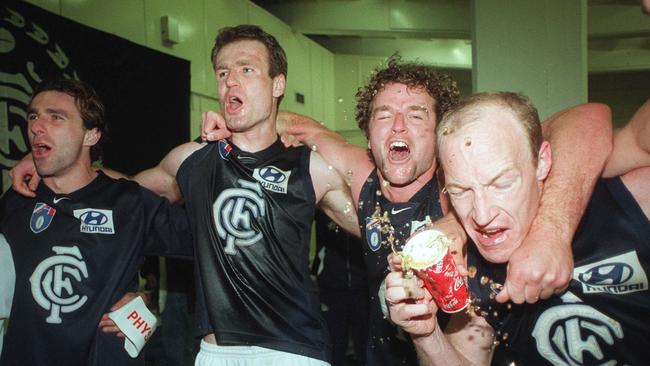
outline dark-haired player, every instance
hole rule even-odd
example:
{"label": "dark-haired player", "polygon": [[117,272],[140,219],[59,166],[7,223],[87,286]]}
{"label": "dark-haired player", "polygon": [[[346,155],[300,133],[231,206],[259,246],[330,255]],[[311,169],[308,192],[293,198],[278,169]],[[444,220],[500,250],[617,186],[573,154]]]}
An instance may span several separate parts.
{"label": "dark-haired player", "polygon": [[134,180],[173,201],[184,198],[195,240],[197,277],[197,311],[200,334],[203,338],[197,360],[198,365],[233,362],[256,364],[325,364],[329,359],[329,348],[318,306],[318,298],[309,275],[308,257],[311,226],[317,205],[347,231],[358,231],[348,188],[339,174],[318,154],[306,148],[284,148],[275,129],[277,109],[285,90],[287,64],[285,52],[274,37],[256,26],[241,25],[222,29],[217,36],[212,56],[220,106],[232,135],[227,139],[207,146],[192,142],[181,145],[170,152],[157,167],[138,174]]}
{"label": "dark-haired player", "polygon": [[1,365],[122,365],[143,363],[142,357],[132,359],[124,349],[123,340],[100,331],[97,326],[101,318],[122,295],[137,288],[137,271],[144,258],[144,252],[154,255],[192,256],[189,227],[183,210],[171,206],[162,198],[130,181],[112,179],[91,167],[91,162],[100,155],[99,142],[106,128],[103,105],[93,90],[84,82],[63,79],[43,82],[35,88],[27,113],[29,139],[36,171],[43,178],[36,190],[35,197],[24,197],[10,190],[5,193],[0,202],[0,228],[11,250],[11,259],[15,268],[15,288],[7,332],[0,361]]}
{"label": "dark-haired player", "polygon": [[[380,214],[387,213],[400,244],[429,218],[434,221],[442,215],[437,182],[435,148],[435,129],[438,121],[447,110],[456,103],[458,91],[453,81],[430,66],[400,61],[398,57],[392,57],[385,67],[378,68],[357,94],[357,122],[368,138],[368,150],[352,146],[339,135],[327,129],[317,122],[301,116],[290,116],[283,132],[293,135],[309,146],[314,146],[341,172],[350,177],[352,194],[365,241],[363,245],[371,298],[371,325],[367,359],[369,365],[415,364],[416,360],[409,338],[383,316],[382,280],[388,272],[386,257],[391,251],[391,247],[381,244],[388,239],[379,229],[379,222],[373,217],[378,206]],[[596,176],[601,170],[609,150],[610,122],[597,105],[583,105],[559,113],[545,124],[546,132],[554,145],[554,152],[563,157],[544,190],[543,206],[524,244],[512,257],[506,289],[499,297],[503,302],[510,296],[514,302],[535,302],[539,297],[547,298],[557,289],[564,288],[569,280],[571,264],[570,240]],[[580,173],[573,170],[576,165],[581,166]]]}

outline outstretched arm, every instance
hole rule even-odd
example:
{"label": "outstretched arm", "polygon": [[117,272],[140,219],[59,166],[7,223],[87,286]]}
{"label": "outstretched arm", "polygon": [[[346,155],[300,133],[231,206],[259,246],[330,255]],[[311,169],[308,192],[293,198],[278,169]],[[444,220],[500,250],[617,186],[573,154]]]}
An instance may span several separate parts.
{"label": "outstretched arm", "polygon": [[[276,121],[276,128],[286,146],[302,143],[317,151],[342,175],[350,186],[354,204],[356,205],[362,185],[374,167],[374,164],[366,149],[352,145],[341,136],[310,117],[289,112],[279,112]],[[204,141],[214,141],[229,137],[231,132],[227,130],[223,117],[218,113],[210,111],[202,114],[202,137]]]}
{"label": "outstretched arm", "polygon": [[571,244],[573,236],[592,193],[596,180],[600,176],[612,147],[611,113],[607,106],[600,104],[584,104],[561,112],[551,117],[543,126],[545,139],[552,145],[553,167],[544,187],[538,214],[521,246],[514,252],[509,261],[507,279],[503,291],[497,296],[497,300],[503,302],[509,299],[516,303],[535,302],[540,298],[545,299],[566,289],[571,278],[573,267],[573,260]]}
{"label": "outstretched arm", "polygon": [[343,229],[359,238],[360,236],[360,231],[357,217],[352,200],[349,187],[338,172],[332,167],[316,152],[312,152],[310,162],[310,172],[316,196],[318,207]]}
{"label": "outstretched arm", "polygon": [[[178,146],[169,152],[157,166],[143,171],[131,178],[141,185],[168,199],[172,203],[178,202],[182,198],[181,193],[175,179],[178,169],[183,161],[192,153],[200,148],[203,145],[193,142],[189,142]],[[30,153],[23,158],[10,172],[12,180],[12,187],[20,194],[25,196],[34,197],[36,188],[40,179],[37,173]],[[118,172],[107,169],[103,169],[110,176],[116,179],[128,177]]]}
{"label": "outstretched arm", "polygon": [[282,112],[278,114],[277,123],[278,132],[282,135],[286,144],[291,142],[286,140],[296,139],[319,153],[343,176],[350,187],[355,206],[357,204],[362,186],[370,173],[375,166],[367,150],[351,144],[339,134],[329,129],[316,120],[306,116],[288,112]]}
{"label": "outstretched arm", "polygon": [[172,203],[178,202],[182,197],[180,190],[176,181],[176,175],[180,166],[185,159],[195,151],[199,149],[203,145],[193,142],[189,142],[178,146],[169,152],[157,166],[141,172],[132,178],[141,185],[168,199]]}

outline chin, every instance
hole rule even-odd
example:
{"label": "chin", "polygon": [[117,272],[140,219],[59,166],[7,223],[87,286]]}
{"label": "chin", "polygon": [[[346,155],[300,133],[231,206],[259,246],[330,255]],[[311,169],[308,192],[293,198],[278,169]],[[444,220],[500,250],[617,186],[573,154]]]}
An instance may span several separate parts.
{"label": "chin", "polygon": [[411,174],[403,174],[395,169],[390,170],[385,168],[382,172],[384,179],[394,186],[406,186],[416,180]]}
{"label": "chin", "polygon": [[479,244],[475,244],[477,247],[479,252],[483,258],[492,263],[500,264],[508,262],[511,255],[512,255],[513,249],[507,246],[501,246],[506,243],[501,244],[496,246],[483,246]]}

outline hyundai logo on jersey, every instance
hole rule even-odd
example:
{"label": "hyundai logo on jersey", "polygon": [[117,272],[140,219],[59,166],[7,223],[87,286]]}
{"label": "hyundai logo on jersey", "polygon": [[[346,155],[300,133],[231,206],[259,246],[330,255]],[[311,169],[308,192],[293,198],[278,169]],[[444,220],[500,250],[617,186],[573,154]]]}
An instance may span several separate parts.
{"label": "hyundai logo on jersey", "polygon": [[52,220],[55,215],[56,211],[55,209],[42,202],[35,203],[35,205],[30,221],[30,229],[36,234],[41,232],[48,228]]}
{"label": "hyundai logo on jersey", "polygon": [[223,160],[228,160],[229,155],[232,150],[232,146],[224,139],[218,141],[218,150],[220,155]]}
{"label": "hyundai logo on jersey", "polygon": [[590,268],[587,272],[579,274],[579,278],[581,282],[592,285],[605,285],[620,284],[625,282],[632,276],[633,272],[632,267],[624,263],[609,263]]}
{"label": "hyundai logo on jersey", "polygon": [[80,231],[84,233],[107,234],[113,234],[115,233],[112,216],[112,210],[106,210],[90,208],[74,210],[73,215],[81,221],[80,226]]}
{"label": "hyundai logo on jersey", "polygon": [[85,224],[90,225],[101,225],[105,224],[108,220],[107,216],[100,212],[96,211],[87,211],[84,213],[79,217],[81,221]]}
{"label": "hyundai logo on jersey", "polygon": [[648,289],[648,282],[646,274],[638,259],[636,251],[632,251],[627,253],[575,268],[573,278],[581,283],[583,288],[584,293],[599,293],[622,294],[639,291],[644,291]]}
{"label": "hyundai logo on jersey", "polygon": [[274,166],[268,166],[260,168],[256,168],[253,173],[253,177],[260,183],[263,188],[270,191],[286,194],[287,190],[288,183],[291,171],[285,171],[278,168]]}

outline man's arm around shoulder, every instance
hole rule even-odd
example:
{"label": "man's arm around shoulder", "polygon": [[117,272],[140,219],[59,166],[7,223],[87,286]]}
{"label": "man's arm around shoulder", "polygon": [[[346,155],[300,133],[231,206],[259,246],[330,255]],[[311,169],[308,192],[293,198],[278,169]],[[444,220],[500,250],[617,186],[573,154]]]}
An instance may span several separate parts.
{"label": "man's arm around shoulder", "polygon": [[343,136],[329,129],[317,121],[307,116],[286,112],[279,112],[277,120],[277,128],[286,144],[291,140],[295,139],[316,151],[343,176],[350,187],[354,203],[358,202],[361,189],[369,174],[375,167],[371,157],[366,149],[350,144]]}
{"label": "man's arm around shoulder", "polygon": [[178,146],[170,151],[157,166],[141,172],[132,178],[141,185],[166,198],[173,203],[178,202],[182,197],[179,187],[176,181],[176,176],[181,165],[191,154],[202,147],[204,145],[194,142],[189,142]]}
{"label": "man's arm around shoulder", "polygon": [[320,154],[312,151],[310,161],[310,173],[318,207],[343,229],[358,237],[360,236],[360,232],[357,218],[349,188],[342,176],[325,161]]}
{"label": "man's arm around shoulder", "polygon": [[551,144],[553,159],[553,166],[544,186],[539,210],[527,235],[522,244],[511,256],[508,267],[508,273],[505,289],[497,297],[497,301],[504,302],[509,298],[516,303],[533,303],[540,299],[545,299],[564,290],[570,281],[573,268],[573,260],[571,243],[573,236],[593,191],[596,180],[600,175],[611,150],[611,114],[607,105],[591,103],[577,106],[558,113],[543,124],[544,138]]}

